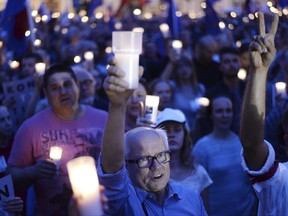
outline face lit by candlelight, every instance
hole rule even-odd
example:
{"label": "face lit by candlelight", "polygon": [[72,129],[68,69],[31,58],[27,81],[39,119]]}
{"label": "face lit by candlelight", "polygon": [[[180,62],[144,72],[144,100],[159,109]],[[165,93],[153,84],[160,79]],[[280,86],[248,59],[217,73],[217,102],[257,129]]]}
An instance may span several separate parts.
{"label": "face lit by candlelight", "polygon": [[128,117],[135,118],[135,119],[138,117],[139,113],[139,108],[140,110],[139,104],[140,102],[144,102],[147,94],[145,87],[140,83],[139,82],[138,88],[134,90],[133,95],[131,95],[128,101],[127,106],[126,114]]}
{"label": "face lit by candlelight", "polygon": [[[162,133],[148,128],[141,127],[129,131],[126,135],[126,159],[132,160],[136,160],[144,156],[153,156],[161,152],[168,150],[168,143],[166,134],[161,129]],[[160,164],[155,158],[150,167],[144,168],[139,168],[136,163],[127,163],[127,168],[131,180],[134,185],[139,187],[146,191],[156,193],[154,194],[159,194],[163,193],[168,182],[170,177],[170,166],[169,162],[163,163]],[[166,139],[166,144],[162,141]]]}

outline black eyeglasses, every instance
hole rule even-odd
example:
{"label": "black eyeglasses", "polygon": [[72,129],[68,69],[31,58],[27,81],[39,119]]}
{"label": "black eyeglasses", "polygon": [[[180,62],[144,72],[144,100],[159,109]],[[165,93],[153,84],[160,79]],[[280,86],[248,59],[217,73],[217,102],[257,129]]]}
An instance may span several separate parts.
{"label": "black eyeglasses", "polygon": [[162,164],[166,163],[170,161],[170,157],[171,153],[168,149],[167,151],[165,151],[158,153],[153,156],[144,156],[136,160],[126,160],[126,162],[131,163],[135,163],[137,164],[139,168],[150,168],[154,160],[155,159],[156,159],[158,163]]}

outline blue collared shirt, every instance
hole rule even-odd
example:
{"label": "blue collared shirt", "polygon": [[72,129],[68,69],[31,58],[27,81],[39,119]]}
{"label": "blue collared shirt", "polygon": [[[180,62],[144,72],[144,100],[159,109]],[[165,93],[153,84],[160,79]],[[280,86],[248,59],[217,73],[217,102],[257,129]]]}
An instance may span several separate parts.
{"label": "blue collared shirt", "polygon": [[98,165],[98,172],[100,184],[105,185],[105,193],[109,201],[109,211],[105,213],[108,215],[141,216],[149,215],[174,216],[191,216],[205,216],[207,215],[200,195],[192,190],[193,189],[183,188],[180,184],[169,182],[166,187],[168,191],[168,195],[165,200],[163,205],[159,205],[157,202],[154,194],[145,191],[132,185],[129,178],[128,172],[124,165],[121,170],[114,174],[104,174],[100,165]]}

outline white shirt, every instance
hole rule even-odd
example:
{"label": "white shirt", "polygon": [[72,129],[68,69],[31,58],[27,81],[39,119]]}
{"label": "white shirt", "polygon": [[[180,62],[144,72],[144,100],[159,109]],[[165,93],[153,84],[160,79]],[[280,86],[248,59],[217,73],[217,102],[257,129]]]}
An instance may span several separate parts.
{"label": "white shirt", "polygon": [[253,171],[248,168],[245,162],[243,155],[243,150],[241,154],[242,156],[242,165],[245,171],[250,174],[254,189],[259,199],[258,216],[281,216],[288,215],[288,162],[284,163],[278,163],[275,159],[275,153],[273,148],[271,144],[265,141],[269,149],[269,154],[264,166],[258,171]]}

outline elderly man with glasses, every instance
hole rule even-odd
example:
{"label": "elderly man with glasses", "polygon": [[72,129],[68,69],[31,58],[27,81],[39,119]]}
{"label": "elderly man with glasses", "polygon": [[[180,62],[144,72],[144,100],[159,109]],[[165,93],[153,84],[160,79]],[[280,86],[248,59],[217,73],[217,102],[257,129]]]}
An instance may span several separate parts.
{"label": "elderly man with glasses", "polygon": [[139,216],[144,215],[207,215],[201,199],[200,195],[175,183],[170,182],[170,152],[168,148],[168,143],[167,136],[164,130],[140,127],[131,130],[124,134],[125,116],[126,104],[133,90],[127,89],[127,83],[121,80],[123,73],[120,69],[114,66],[110,66],[108,70],[108,75],[104,83],[104,87],[110,100],[108,121],[103,136],[100,161],[98,164],[98,171],[100,183],[105,186],[107,195],[109,202],[109,215],[135,215]]}

